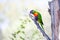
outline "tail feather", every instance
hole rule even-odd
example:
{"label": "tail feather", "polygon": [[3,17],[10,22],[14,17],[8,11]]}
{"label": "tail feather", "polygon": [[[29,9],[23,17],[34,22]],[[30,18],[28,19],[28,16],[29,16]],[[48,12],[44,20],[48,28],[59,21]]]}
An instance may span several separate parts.
{"label": "tail feather", "polygon": [[41,24],[41,28],[44,30],[43,24],[42,26]]}

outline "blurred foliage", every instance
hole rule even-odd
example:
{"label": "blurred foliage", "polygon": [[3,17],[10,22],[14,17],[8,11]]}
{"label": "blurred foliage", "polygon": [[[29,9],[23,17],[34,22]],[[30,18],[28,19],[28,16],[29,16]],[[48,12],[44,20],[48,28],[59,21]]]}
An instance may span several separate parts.
{"label": "blurred foliage", "polygon": [[[27,37],[27,40],[32,40],[35,39],[34,40],[38,39],[36,40],[41,39],[40,36],[39,35],[43,36],[42,35],[38,33],[40,32],[36,29],[32,29],[31,33],[32,32],[31,34],[30,33],[30,32],[26,34],[25,30],[26,28],[26,26],[25,25],[31,22],[33,22],[28,18],[24,19],[25,20],[21,19],[20,18],[21,23],[18,28],[18,30],[16,30],[16,31],[12,33],[12,37],[9,38],[12,40],[26,40]],[[37,36],[35,35],[39,36],[39,38],[34,39],[35,36]],[[30,36],[28,36],[29,34],[30,34]],[[35,27],[35,26],[34,25],[34,27]],[[27,31],[28,31],[28,30],[27,29]],[[17,37],[18,37],[18,38],[17,39]]]}
{"label": "blurred foliage", "polygon": [[21,25],[21,28],[25,28],[25,26],[23,25]]}
{"label": "blurred foliage", "polygon": [[20,36],[20,39],[25,40],[24,38]]}

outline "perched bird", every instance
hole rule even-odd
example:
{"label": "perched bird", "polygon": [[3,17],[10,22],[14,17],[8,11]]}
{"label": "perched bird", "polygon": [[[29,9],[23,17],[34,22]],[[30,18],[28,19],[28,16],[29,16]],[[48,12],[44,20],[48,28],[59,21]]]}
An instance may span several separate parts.
{"label": "perched bird", "polygon": [[41,14],[37,11],[35,10],[31,10],[30,13],[31,14],[33,15],[36,21],[40,24],[42,29],[44,30],[43,26],[44,24],[43,23]]}

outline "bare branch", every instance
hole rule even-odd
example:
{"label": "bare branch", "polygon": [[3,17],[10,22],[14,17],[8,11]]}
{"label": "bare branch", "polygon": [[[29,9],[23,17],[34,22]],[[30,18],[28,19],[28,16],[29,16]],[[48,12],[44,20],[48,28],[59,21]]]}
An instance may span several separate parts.
{"label": "bare branch", "polygon": [[37,27],[41,32],[43,35],[47,40],[51,40],[47,34],[45,32],[40,26],[34,18],[32,18],[32,17],[29,13],[30,18],[33,20]]}

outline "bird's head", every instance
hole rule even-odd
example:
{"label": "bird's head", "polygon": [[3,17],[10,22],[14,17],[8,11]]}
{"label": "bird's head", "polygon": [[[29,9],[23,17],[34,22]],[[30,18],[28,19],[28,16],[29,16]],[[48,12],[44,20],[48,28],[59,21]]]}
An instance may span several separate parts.
{"label": "bird's head", "polygon": [[30,14],[34,14],[32,15],[36,17],[38,16],[38,14],[35,10],[31,10],[30,13]]}
{"label": "bird's head", "polygon": [[36,10],[32,10],[31,9],[30,14],[32,17],[33,18],[37,20],[38,18],[38,12],[34,11]]}

